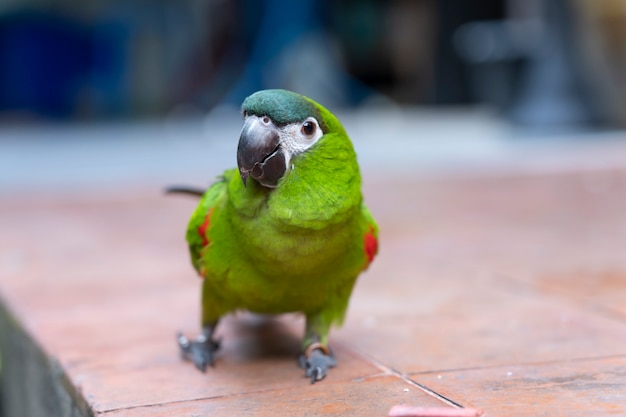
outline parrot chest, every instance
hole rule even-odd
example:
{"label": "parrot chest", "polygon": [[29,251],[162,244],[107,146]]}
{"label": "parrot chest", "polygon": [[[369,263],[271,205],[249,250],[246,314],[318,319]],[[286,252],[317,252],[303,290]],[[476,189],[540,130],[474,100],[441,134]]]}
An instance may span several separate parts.
{"label": "parrot chest", "polygon": [[207,243],[201,251],[202,265],[200,271],[205,278],[205,286],[227,310],[244,309],[261,313],[275,314],[294,311],[313,312],[325,306],[331,297],[348,297],[354,281],[363,268],[365,260],[363,249],[363,219],[358,181],[353,180],[347,190],[331,190],[314,185],[319,183],[312,178],[304,182],[313,185],[306,190],[295,186],[295,182],[282,184],[279,188],[269,192],[252,183],[245,189],[238,177],[230,180],[226,197],[210,214],[210,224],[204,231]]}
{"label": "parrot chest", "polygon": [[252,218],[233,226],[229,236],[236,236],[235,244],[230,248],[219,246],[220,241],[214,241],[212,247],[206,253],[207,268],[217,273],[206,278],[214,280],[214,291],[220,293],[222,297],[234,300],[235,307],[261,313],[274,314],[293,311],[314,311],[326,304],[328,297],[351,287],[362,267],[362,261],[358,247],[360,240],[357,218],[353,218],[321,228],[310,228],[286,227],[283,223],[260,218]]}

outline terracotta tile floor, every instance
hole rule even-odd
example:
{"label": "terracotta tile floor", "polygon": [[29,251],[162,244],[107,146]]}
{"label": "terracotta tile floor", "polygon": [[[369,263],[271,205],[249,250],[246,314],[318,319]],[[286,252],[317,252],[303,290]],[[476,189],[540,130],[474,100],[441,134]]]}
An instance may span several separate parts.
{"label": "terracotta tile floor", "polygon": [[[626,414],[626,167],[599,171],[569,171],[531,175],[497,174],[468,178],[432,177],[425,179],[380,178],[365,185],[366,198],[381,227],[381,255],[356,286],[346,324],[330,336],[340,363],[324,381],[311,386],[295,363],[303,320],[291,314],[270,320],[244,314],[227,319],[219,330],[224,342],[215,367],[203,375],[179,358],[174,336],[177,330],[197,334],[199,281],[191,270],[183,240],[184,225],[195,204],[192,198],[162,196],[157,185],[77,195],[18,195],[0,201],[0,289],[4,305],[41,351],[60,365],[64,389],[78,406],[75,415],[134,416],[318,416],[325,415],[384,416],[394,404],[476,407],[485,410],[487,416],[594,416]],[[602,174],[605,184],[592,187],[590,177]],[[3,366],[11,366],[12,357],[3,357]]]}

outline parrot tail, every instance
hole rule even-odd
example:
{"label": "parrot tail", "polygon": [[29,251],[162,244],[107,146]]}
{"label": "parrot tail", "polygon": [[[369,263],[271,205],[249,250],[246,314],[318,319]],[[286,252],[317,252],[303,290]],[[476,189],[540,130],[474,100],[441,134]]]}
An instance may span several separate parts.
{"label": "parrot tail", "polygon": [[191,195],[199,197],[203,196],[206,190],[199,188],[192,187],[186,186],[168,186],[164,190],[166,194],[184,194]]}

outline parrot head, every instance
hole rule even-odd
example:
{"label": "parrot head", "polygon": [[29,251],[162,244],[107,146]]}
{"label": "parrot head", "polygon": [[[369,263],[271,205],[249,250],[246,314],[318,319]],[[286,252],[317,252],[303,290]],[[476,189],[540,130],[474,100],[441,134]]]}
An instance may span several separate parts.
{"label": "parrot head", "polygon": [[275,188],[282,177],[292,169],[294,159],[317,143],[329,131],[322,117],[323,108],[312,100],[304,96],[285,90],[262,90],[246,98],[242,105],[244,120],[237,151],[237,160],[240,176],[245,186],[250,176],[265,188]]}

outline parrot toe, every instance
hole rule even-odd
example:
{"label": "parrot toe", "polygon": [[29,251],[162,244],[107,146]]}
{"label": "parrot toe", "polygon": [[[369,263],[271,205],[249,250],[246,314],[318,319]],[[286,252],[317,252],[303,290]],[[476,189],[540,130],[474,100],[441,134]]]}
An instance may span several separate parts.
{"label": "parrot toe", "polygon": [[319,349],[313,349],[308,355],[304,354],[300,356],[299,361],[300,366],[305,369],[305,376],[310,378],[312,384],[323,379],[327,374],[329,369],[336,366],[337,362],[332,352],[327,347],[328,355],[323,350],[318,348]]}
{"label": "parrot toe", "polygon": [[203,335],[199,336],[195,341],[190,341],[187,337],[182,334],[178,334],[177,339],[183,358],[187,360],[191,360],[199,371],[205,372],[208,365],[209,366],[214,367],[214,355],[219,347],[219,342],[207,338]]}

